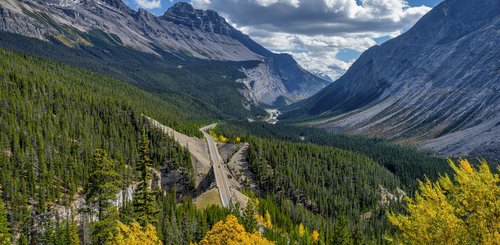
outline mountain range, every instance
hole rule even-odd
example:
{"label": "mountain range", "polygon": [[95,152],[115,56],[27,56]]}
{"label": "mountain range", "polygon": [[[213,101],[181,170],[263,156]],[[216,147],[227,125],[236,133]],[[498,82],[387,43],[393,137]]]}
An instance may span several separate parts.
{"label": "mountain range", "polygon": [[[463,243],[490,244],[499,231],[494,221],[499,216],[490,203],[497,203],[500,138],[500,4],[498,0],[444,0],[403,35],[366,50],[341,79],[333,81],[326,74],[306,72],[290,55],[273,53],[233,27],[214,10],[197,10],[187,3],[176,3],[159,17],[143,9],[133,10],[121,0],[0,0],[0,244],[189,244],[223,244],[229,240],[237,244],[384,244],[389,242],[419,244]],[[478,169],[474,160],[446,161],[449,155],[486,158]],[[357,6],[373,3],[356,1]]]}
{"label": "mountain range", "polygon": [[[366,51],[341,78],[334,82],[322,74],[312,74],[302,68],[290,55],[273,53],[230,25],[216,12],[199,10],[186,3],[176,3],[161,16],[156,16],[143,9],[133,10],[120,0],[51,0],[47,1],[25,0],[5,0],[0,3],[0,30],[4,32],[0,37],[0,46],[29,52],[107,73],[176,102],[190,100],[201,111],[210,111],[210,115],[244,118],[264,114],[258,107],[287,107],[279,119],[290,122],[306,122],[310,125],[327,129],[381,137],[430,149],[441,155],[480,155],[498,159],[500,142],[500,113],[498,51],[498,32],[500,7],[497,1],[483,0],[475,4],[458,0],[447,0],[437,6],[404,34]],[[206,95],[207,90],[214,90],[213,94]],[[207,77],[207,71],[217,73]],[[9,37],[8,33],[21,36]],[[206,85],[199,82],[206,79]],[[179,77],[187,78],[179,82]]]}
{"label": "mountain range", "polygon": [[177,3],[160,16],[156,16],[143,9],[133,10],[120,0],[51,0],[47,1],[27,0],[5,0],[0,3],[0,31],[18,34],[52,43],[61,44],[71,48],[85,50],[103,48],[101,42],[161,57],[168,55],[183,59],[187,56],[204,60],[241,62],[246,61],[257,61],[250,66],[234,64],[235,68],[245,74],[236,81],[243,85],[239,89],[244,98],[242,103],[249,109],[251,105],[282,106],[309,97],[330,83],[304,70],[290,55],[273,53],[255,42],[249,37],[231,26],[217,12],[197,10],[187,3]]}
{"label": "mountain range", "polygon": [[500,2],[495,0],[468,1],[464,0],[446,0],[434,8],[409,30],[405,33],[381,45],[372,47],[363,54],[342,77],[314,96],[289,107],[280,118],[291,121],[307,121],[308,124],[334,131],[344,131],[387,138],[405,143],[412,143],[435,151],[441,155],[463,156],[467,155],[488,157],[500,160],[500,42]]}

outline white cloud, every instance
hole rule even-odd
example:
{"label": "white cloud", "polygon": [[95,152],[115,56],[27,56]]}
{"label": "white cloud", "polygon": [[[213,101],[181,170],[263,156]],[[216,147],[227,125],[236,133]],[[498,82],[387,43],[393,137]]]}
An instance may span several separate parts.
{"label": "white cloud", "polygon": [[300,4],[300,0],[254,0],[260,5],[266,7],[274,4],[281,3],[290,5],[297,8]]}
{"label": "white cloud", "polygon": [[337,58],[337,54],[343,50],[347,49],[356,51],[361,53],[370,47],[377,44],[374,40],[368,37],[358,37],[354,36],[350,37],[330,36],[319,35],[311,36],[297,34],[281,33],[254,33],[247,28],[247,31],[253,39],[262,45],[276,52],[284,52],[293,55],[297,62],[306,69],[313,72],[320,72],[328,75],[333,79],[340,77],[349,67],[354,60],[342,61]]}
{"label": "white cloud", "polygon": [[161,6],[161,0],[134,0],[137,5],[142,8],[147,9],[151,9],[160,8]]}
{"label": "white cloud", "polygon": [[351,60],[337,60],[337,54],[343,50],[348,49],[362,52],[377,43],[373,39],[385,36],[395,37],[412,26],[419,19],[431,9],[425,6],[417,7],[410,7],[405,0],[363,0],[360,5],[354,0],[192,0],[192,4],[197,8],[214,9],[230,20],[231,23],[265,47],[272,50],[291,53],[304,68],[314,72],[323,72],[335,79],[345,72],[352,63]]}
{"label": "white cloud", "polygon": [[211,4],[211,0],[192,0],[191,3],[193,6],[199,9],[208,9]]}
{"label": "white cloud", "polygon": [[336,50],[330,50],[330,52],[313,52],[309,51],[301,53],[295,53],[292,51],[286,52],[293,56],[302,66],[305,69],[315,73],[322,73],[327,75],[334,80],[338,78],[349,68],[353,61],[345,62],[340,60],[336,58],[338,51]]}

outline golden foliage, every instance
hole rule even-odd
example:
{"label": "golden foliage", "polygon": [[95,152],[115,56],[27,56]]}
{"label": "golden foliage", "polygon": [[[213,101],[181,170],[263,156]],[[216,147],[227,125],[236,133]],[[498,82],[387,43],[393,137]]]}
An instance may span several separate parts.
{"label": "golden foliage", "polygon": [[255,218],[259,224],[261,224],[265,226],[266,221],[265,220],[263,216],[259,214],[257,214],[256,213]]}
{"label": "golden foliage", "polygon": [[129,226],[128,226],[118,221],[117,226],[118,232],[110,240],[107,244],[112,245],[161,245],[162,243],[160,239],[158,238],[155,227],[150,224],[147,224],[146,227],[141,227],[140,223],[134,222]]}
{"label": "golden foliage", "polygon": [[239,223],[237,218],[232,215],[228,215],[225,222],[221,220],[215,224],[212,228],[199,243],[201,245],[263,245],[274,244],[273,242],[269,241],[262,236],[259,232],[250,233],[246,232],[245,228]]}
{"label": "golden foliage", "polygon": [[[415,199],[405,198],[407,215],[390,213],[388,215],[390,222],[402,231],[401,238],[403,243],[412,244],[500,244],[500,179],[498,174],[493,174],[484,160],[477,170],[466,160],[459,160],[459,166],[456,166],[450,159],[449,163],[455,174],[452,181],[448,175],[441,177],[435,184],[428,180],[419,183],[419,191],[415,194]],[[393,242],[396,238],[390,238]]]}
{"label": "golden foliage", "polygon": [[229,142],[229,139],[222,135],[217,136],[217,134],[212,131],[209,132],[209,133],[211,137],[213,137],[215,141],[216,141],[220,142],[225,143]]}
{"label": "golden foliage", "polygon": [[269,211],[266,210],[265,217],[265,226],[270,229],[272,229],[273,226],[272,223],[271,217]]}
{"label": "golden foliage", "polygon": [[218,139],[219,142],[226,143],[230,140],[222,135],[220,135]]}
{"label": "golden foliage", "polygon": [[259,223],[265,227],[269,229],[271,229],[273,228],[272,221],[270,214],[266,209],[265,218],[262,215],[258,214],[255,215],[255,218],[258,222]]}
{"label": "golden foliage", "polygon": [[305,229],[303,224],[301,222],[298,227],[298,235],[301,237],[303,237],[305,233]]}
{"label": "golden foliage", "polygon": [[319,232],[317,230],[313,230],[311,237],[312,237],[313,242],[317,242],[319,239]]}

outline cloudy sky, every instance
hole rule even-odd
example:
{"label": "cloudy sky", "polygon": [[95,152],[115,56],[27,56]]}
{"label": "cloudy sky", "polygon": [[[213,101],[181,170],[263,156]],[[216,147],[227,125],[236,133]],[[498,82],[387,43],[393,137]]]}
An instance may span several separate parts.
{"label": "cloudy sky", "polygon": [[[335,79],[345,72],[355,59],[364,51],[370,47],[383,42],[404,32],[433,7],[442,0],[293,0],[189,0],[196,8],[216,10],[237,28],[270,50],[277,52],[284,52],[292,54],[303,67],[313,72],[321,72]],[[177,0],[124,0],[134,9],[142,7],[157,15],[163,14]]]}

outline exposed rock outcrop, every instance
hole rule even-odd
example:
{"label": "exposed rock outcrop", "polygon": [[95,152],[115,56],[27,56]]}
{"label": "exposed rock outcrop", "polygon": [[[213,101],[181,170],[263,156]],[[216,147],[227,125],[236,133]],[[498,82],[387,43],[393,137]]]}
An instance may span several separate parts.
{"label": "exposed rock outcrop", "polygon": [[[206,11],[195,9],[188,3],[176,3],[161,16],[156,16],[143,9],[132,10],[120,0],[51,0],[47,1],[29,0],[5,0],[0,2],[0,31],[10,32],[30,37],[63,44],[76,49],[81,45],[93,46],[85,35],[94,35],[114,45],[121,45],[148,53],[152,53],[160,56],[167,53],[183,56],[187,55],[202,59],[232,61],[258,61],[256,69],[260,69],[260,64],[264,65],[272,75],[266,78],[258,77],[251,77],[253,73],[247,74],[249,80],[260,83],[267,79],[273,82],[273,87],[283,87],[283,90],[270,90],[266,99],[255,95],[250,103],[276,106],[296,101],[312,95],[330,83],[315,76],[301,68],[292,57],[286,54],[274,54],[255,42],[251,38],[237,30],[229,24],[217,12],[210,10]],[[256,92],[247,87],[250,94],[263,92]]]}
{"label": "exposed rock outcrop", "polygon": [[293,106],[282,115],[282,119],[301,118],[316,118],[314,125],[331,130],[340,130],[362,134],[380,136],[406,143],[415,143],[435,151],[441,155],[485,155],[500,161],[498,151],[500,144],[500,13],[500,2],[495,0],[446,0],[434,8],[409,30],[400,36],[368,50],[355,62],[345,75],[316,95]]}

